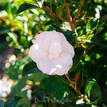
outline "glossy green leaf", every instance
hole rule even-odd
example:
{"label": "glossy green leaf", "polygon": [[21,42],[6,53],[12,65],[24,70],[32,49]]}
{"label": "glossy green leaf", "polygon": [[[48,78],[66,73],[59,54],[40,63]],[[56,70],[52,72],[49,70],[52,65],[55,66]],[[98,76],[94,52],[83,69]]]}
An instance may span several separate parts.
{"label": "glossy green leaf", "polygon": [[33,62],[28,62],[30,63],[26,64],[23,70],[23,76],[36,72],[40,71],[37,67],[35,62],[31,61]]}
{"label": "glossy green leaf", "polygon": [[17,14],[18,14],[26,10],[36,8],[40,8],[37,6],[32,4],[26,3],[22,3],[24,4],[20,5],[19,9],[17,10]]}
{"label": "glossy green leaf", "polygon": [[49,77],[49,75],[47,75],[42,72],[38,71],[38,72],[33,73],[30,79],[34,81],[35,82],[40,82],[45,78]]}
{"label": "glossy green leaf", "polygon": [[68,30],[64,32],[63,33],[66,38],[68,42],[69,41],[70,44],[71,42],[71,45],[75,46],[77,43],[76,36],[74,32]]}
{"label": "glossy green leaf", "polygon": [[101,89],[97,82],[95,81],[89,81],[87,85],[86,84],[85,95],[86,93],[91,100],[92,101],[95,103],[99,103],[98,102],[101,98],[102,94],[101,96]]}
{"label": "glossy green leaf", "polygon": [[96,82],[94,81],[89,81],[85,89],[85,94],[89,95],[87,96],[90,97],[90,93],[91,89]]}
{"label": "glossy green leaf", "polygon": [[97,24],[97,20],[98,21],[96,18],[92,18],[87,22],[86,26],[86,30],[87,32],[93,30],[93,28],[95,28]]}
{"label": "glossy green leaf", "polygon": [[60,100],[64,98],[65,96],[64,95],[66,92],[68,96],[69,92],[69,90],[68,85],[67,85],[61,81],[58,81],[60,80],[54,77],[51,77],[51,76],[43,80],[43,85],[45,90],[48,92],[51,97],[55,97],[56,99],[60,99]]}
{"label": "glossy green leaf", "polygon": [[94,84],[91,90],[90,97],[91,101],[93,101],[96,105],[101,99],[102,95],[100,86],[99,86],[97,82],[96,84]]}
{"label": "glossy green leaf", "polygon": [[84,48],[80,47],[78,47],[74,49],[75,53],[75,55],[73,59],[73,65],[72,70],[74,68],[79,64],[80,60],[82,57],[84,53]]}
{"label": "glossy green leaf", "polygon": [[12,10],[11,9],[11,5],[8,1],[5,6],[5,9],[8,14],[9,18],[11,18]]}
{"label": "glossy green leaf", "polygon": [[37,0],[25,0],[26,3],[36,3],[37,5]]}

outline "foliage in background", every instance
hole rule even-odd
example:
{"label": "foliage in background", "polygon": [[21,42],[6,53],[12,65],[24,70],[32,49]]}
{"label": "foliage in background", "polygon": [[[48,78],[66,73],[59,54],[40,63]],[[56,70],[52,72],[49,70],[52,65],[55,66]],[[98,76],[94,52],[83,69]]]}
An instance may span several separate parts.
{"label": "foliage in background", "polygon": [[[9,43],[9,47],[13,47],[16,58],[15,62],[8,62],[9,66],[5,66],[4,71],[8,74],[11,79],[15,80],[15,81],[10,93],[7,98],[7,101],[4,102],[0,99],[0,106],[16,107],[29,107],[33,104],[40,107],[42,104],[47,107],[48,106],[55,106],[55,107],[59,104],[63,104],[67,106],[85,107],[89,107],[95,105],[102,107],[106,107],[107,103],[107,13],[107,0],[84,0],[81,11],[75,21],[75,27],[77,34],[71,30],[70,25],[68,24],[66,12],[65,7],[69,5],[72,18],[74,19],[79,7],[80,0],[67,0],[65,4],[63,0],[7,0],[1,0],[0,3],[0,50],[3,50],[7,45],[5,44]],[[75,92],[69,85],[69,83],[64,76],[49,76],[42,73],[37,68],[35,63],[31,61],[31,60],[28,56],[28,50],[31,45],[31,40],[39,33],[45,31],[51,31],[55,30],[63,33],[69,42],[74,46],[75,50],[75,54],[73,67],[69,72],[69,76],[73,83],[78,89],[82,93],[90,100],[90,103],[83,102],[82,104],[78,104],[79,100],[81,100],[79,96]],[[6,43],[3,42],[6,41]]]}

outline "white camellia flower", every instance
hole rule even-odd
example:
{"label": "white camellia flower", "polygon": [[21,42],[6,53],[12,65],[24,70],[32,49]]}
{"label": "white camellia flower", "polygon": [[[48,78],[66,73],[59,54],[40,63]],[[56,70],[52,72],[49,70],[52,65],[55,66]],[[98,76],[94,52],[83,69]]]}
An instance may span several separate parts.
{"label": "white camellia flower", "polygon": [[33,41],[32,40],[33,44],[30,48],[29,52],[29,56],[33,59],[32,60],[36,62],[37,66],[42,72],[47,74],[50,75],[62,75],[67,74],[68,70],[72,67],[73,63],[72,59],[74,55],[74,49],[71,44],[67,41],[63,34],[55,31],[46,31],[48,32],[44,32],[36,36],[34,40]]}

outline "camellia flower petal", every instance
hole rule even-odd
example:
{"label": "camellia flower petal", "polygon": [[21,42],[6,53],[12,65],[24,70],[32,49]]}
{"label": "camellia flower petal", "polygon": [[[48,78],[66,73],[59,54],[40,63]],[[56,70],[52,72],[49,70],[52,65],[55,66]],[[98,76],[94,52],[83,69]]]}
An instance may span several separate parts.
{"label": "camellia flower petal", "polygon": [[31,57],[34,62],[36,62],[37,66],[42,72],[47,74],[50,75],[62,75],[67,74],[67,73],[71,67],[72,67],[73,63],[72,59],[74,55],[74,49],[72,45],[67,41],[63,34],[55,31],[46,31],[48,32],[44,32],[40,34],[38,34],[32,42],[33,42],[33,44],[30,48],[29,52],[29,56]]}

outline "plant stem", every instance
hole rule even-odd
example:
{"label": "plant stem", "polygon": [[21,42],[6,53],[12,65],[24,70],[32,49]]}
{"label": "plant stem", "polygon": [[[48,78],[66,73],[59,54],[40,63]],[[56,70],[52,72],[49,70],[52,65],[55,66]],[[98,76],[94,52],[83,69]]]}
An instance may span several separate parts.
{"label": "plant stem", "polygon": [[69,82],[71,87],[75,90],[75,91],[80,97],[82,95],[78,89],[77,91],[77,87],[76,89],[73,84],[72,83],[72,82],[69,77],[68,74],[65,74],[65,76]]}
{"label": "plant stem", "polygon": [[84,0],[81,0],[80,3],[80,5],[76,14],[73,20],[74,25],[75,23],[75,22],[81,10]]}
{"label": "plant stem", "polygon": [[87,102],[89,103],[91,101],[87,98],[88,97],[82,94],[81,93],[77,88],[75,88],[73,84],[72,83],[72,82],[69,77],[68,74],[65,74],[65,76],[69,82],[71,87],[74,89],[77,94]]}
{"label": "plant stem", "polygon": [[63,19],[64,18],[57,16],[49,7],[45,7],[45,6],[41,9],[47,10],[45,11],[49,12],[50,15],[59,19],[60,20],[67,22],[67,20]]}
{"label": "plant stem", "polygon": [[[72,30],[75,32],[75,27],[73,23],[72,18],[70,14],[70,12],[69,5],[67,5],[65,6],[66,10],[67,18]],[[66,2],[66,0],[63,1]]]}

